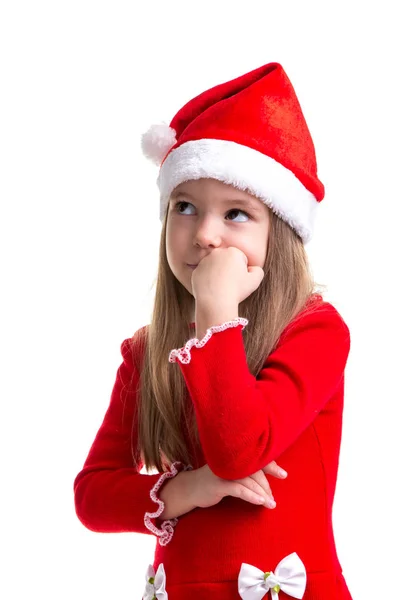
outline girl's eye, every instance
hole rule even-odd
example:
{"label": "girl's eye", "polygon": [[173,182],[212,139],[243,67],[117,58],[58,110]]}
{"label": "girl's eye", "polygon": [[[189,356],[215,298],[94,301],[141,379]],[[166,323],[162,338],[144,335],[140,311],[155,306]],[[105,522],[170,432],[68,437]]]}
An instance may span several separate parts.
{"label": "girl's eye", "polygon": [[[187,205],[194,206],[190,203],[188,202],[178,201],[175,206],[175,210],[180,214],[184,214],[179,210],[182,205]],[[241,213],[247,216],[249,220],[250,218],[251,220],[250,214],[249,216],[246,212],[239,209],[232,209],[227,213],[229,214],[233,212],[234,213]],[[241,222],[247,222],[245,221],[238,221]]]}

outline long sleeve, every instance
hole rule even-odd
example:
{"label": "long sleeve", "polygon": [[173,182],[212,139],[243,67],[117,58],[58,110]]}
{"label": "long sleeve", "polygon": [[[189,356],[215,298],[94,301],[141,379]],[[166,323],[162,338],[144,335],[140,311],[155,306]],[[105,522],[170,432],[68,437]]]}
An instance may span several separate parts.
{"label": "long sleeve", "polygon": [[173,463],[171,471],[150,475],[138,473],[144,464],[139,460],[137,470],[134,466],[131,450],[132,438],[136,442],[137,431],[136,412],[136,390],[139,378],[132,357],[132,339],[127,338],[121,345],[122,363],[118,369],[108,409],[81,471],[77,475],[74,482],[74,493],[76,514],[81,522],[90,530],[100,532],[134,532],[146,534],[153,533],[160,537],[160,544],[165,545],[171,538],[177,519],[163,521],[160,528],[155,516],[161,513],[164,507],[161,500],[156,499],[158,490],[167,478],[174,476],[180,469],[182,463]]}
{"label": "long sleeve", "polygon": [[350,348],[350,335],[348,327],[338,312],[331,304],[324,302],[320,307],[300,318],[287,328],[276,349],[267,358],[256,379],[248,369],[242,331],[243,327],[239,324],[222,329],[217,327],[204,345],[189,342],[184,348],[170,352],[170,361],[179,364],[194,406],[200,438],[205,459],[210,468],[216,475],[225,479],[239,479],[250,475],[278,458],[282,452],[288,448],[313,421],[331,397],[344,377],[344,371]]}

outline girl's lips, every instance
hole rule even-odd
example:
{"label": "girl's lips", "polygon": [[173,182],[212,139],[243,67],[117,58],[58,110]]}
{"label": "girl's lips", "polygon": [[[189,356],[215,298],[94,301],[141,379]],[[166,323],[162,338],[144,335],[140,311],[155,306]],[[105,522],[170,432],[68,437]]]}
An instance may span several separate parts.
{"label": "girl's lips", "polygon": [[193,265],[187,264],[187,266],[193,269],[194,269],[198,266],[197,265]]}

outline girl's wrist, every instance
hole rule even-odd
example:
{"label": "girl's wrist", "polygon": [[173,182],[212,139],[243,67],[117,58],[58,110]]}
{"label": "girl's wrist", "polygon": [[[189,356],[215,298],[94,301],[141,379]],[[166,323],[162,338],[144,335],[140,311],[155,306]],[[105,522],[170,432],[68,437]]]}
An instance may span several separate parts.
{"label": "girl's wrist", "polygon": [[225,323],[238,317],[238,305],[235,303],[225,304],[221,303],[217,304],[214,299],[214,304],[208,303],[196,304],[195,314],[196,330],[196,336],[199,340],[203,338],[208,328]]}
{"label": "girl's wrist", "polygon": [[164,503],[164,509],[159,518],[161,520],[176,518],[192,510],[197,507],[194,500],[195,495],[194,490],[194,485],[193,469],[186,471],[182,471],[165,483],[160,490],[158,496]]}
{"label": "girl's wrist", "polygon": [[188,504],[190,507],[190,511],[198,507],[196,501],[196,468],[191,470],[183,471],[180,473],[184,476],[181,478],[182,492],[187,499]]}

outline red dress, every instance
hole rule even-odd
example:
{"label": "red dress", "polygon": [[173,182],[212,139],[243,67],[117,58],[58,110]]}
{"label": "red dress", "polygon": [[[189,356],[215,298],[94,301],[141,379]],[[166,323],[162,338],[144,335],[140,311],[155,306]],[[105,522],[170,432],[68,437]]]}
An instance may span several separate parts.
{"label": "red dress", "polygon": [[[157,519],[164,506],[157,496],[158,488],[177,472],[174,466],[165,474],[142,474],[133,468],[131,452],[131,433],[137,431],[135,412],[137,396],[135,392],[139,375],[132,361],[130,337],[120,344],[123,361],[118,370],[109,407],[83,467],[74,482],[76,512],[82,523],[91,530],[101,532],[134,532],[158,536],[152,568],[143,578],[144,597],[162,600],[224,600],[241,599],[290,600],[295,597],[305,600],[351,600],[336,550],[332,521],[332,513],[341,444],[345,368],[350,348],[350,330],[336,309],[322,299],[312,312],[306,312],[284,330],[275,349],[267,358],[256,379],[248,369],[242,333],[244,325],[241,319],[211,331],[204,344],[199,347],[190,342],[169,357],[182,371],[195,411],[201,444],[193,465],[177,465],[179,469],[208,465],[215,474],[225,479],[239,479],[254,473],[274,460],[289,473],[286,479],[267,477],[277,504],[273,510],[229,496],[210,508],[198,508],[168,522]],[[301,565],[301,573],[287,567],[293,558]],[[156,574],[156,580],[147,581],[151,574]]]}

